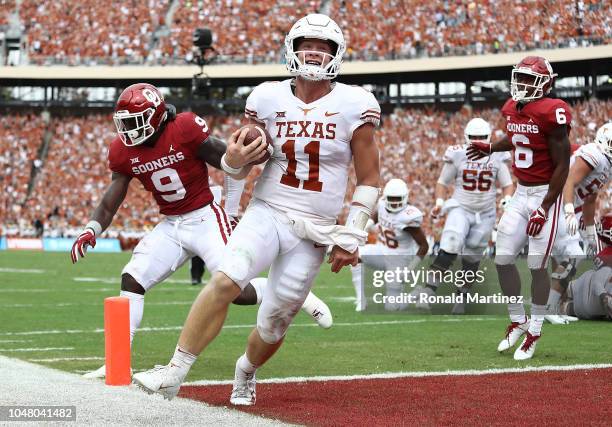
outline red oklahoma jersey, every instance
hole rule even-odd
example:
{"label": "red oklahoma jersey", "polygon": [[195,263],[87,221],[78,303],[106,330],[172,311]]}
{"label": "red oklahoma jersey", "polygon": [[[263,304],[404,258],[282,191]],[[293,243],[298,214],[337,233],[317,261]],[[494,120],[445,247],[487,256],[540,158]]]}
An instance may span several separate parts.
{"label": "red oklahoma jersey", "polygon": [[547,141],[548,135],[557,127],[566,125],[569,134],[572,115],[569,107],[563,100],[545,97],[525,104],[520,110],[516,109],[518,102],[509,99],[503,106],[501,111],[506,120],[506,134],[514,146],[512,167],[515,176],[522,182],[537,184],[544,184],[550,181],[554,168]]}
{"label": "red oklahoma jersey", "polygon": [[184,214],[202,207],[212,202],[213,196],[209,188],[207,164],[196,156],[197,150],[201,143],[208,139],[209,131],[205,121],[193,113],[179,113],[173,121],[168,121],[165,128],[153,146],[140,145],[132,147],[125,146],[118,136],[111,143],[108,156],[109,168],[114,172],[133,177],[141,181],[146,190],[153,194],[162,214],[169,215]]}

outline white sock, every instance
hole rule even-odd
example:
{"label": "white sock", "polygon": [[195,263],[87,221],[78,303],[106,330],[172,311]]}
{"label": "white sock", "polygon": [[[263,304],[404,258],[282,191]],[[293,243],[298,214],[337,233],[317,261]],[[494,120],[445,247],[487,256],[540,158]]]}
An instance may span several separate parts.
{"label": "white sock", "polygon": [[319,303],[319,298],[315,296],[312,292],[309,292],[302,306],[302,309],[310,314],[315,310]]}
{"label": "white sock", "polygon": [[547,303],[547,311],[551,314],[558,314],[559,310],[559,304],[561,296],[562,296],[561,293],[556,290],[551,288],[550,291]]}
{"label": "white sock", "polygon": [[197,356],[190,353],[183,349],[177,345],[173,356],[170,362],[170,367],[176,370],[176,375],[183,379],[184,379],[191,367],[195,363]]}
{"label": "white sock", "polygon": [[139,294],[122,290],[120,292],[120,296],[129,298],[129,306],[130,328],[130,344],[132,343],[136,330],[138,329],[141,323],[143,317],[144,307],[144,295]]}
{"label": "white sock", "polygon": [[532,335],[540,335],[544,318],[546,311],[546,306],[540,305],[532,304],[531,309],[531,319],[528,331]]}
{"label": "white sock", "polygon": [[251,284],[254,288],[256,292],[257,298],[257,300],[256,304],[260,305],[263,298],[264,293],[267,283],[267,278],[255,278],[250,281]]}
{"label": "white sock", "polygon": [[525,323],[527,320],[523,304],[517,303],[508,304],[508,309],[510,317],[511,322],[520,323]]}
{"label": "white sock", "polygon": [[357,301],[363,301],[363,289],[361,284],[362,282],[362,265],[363,264],[359,263],[355,266],[351,266],[352,280],[356,295]]}
{"label": "white sock", "polygon": [[237,378],[245,380],[247,376],[256,373],[257,367],[248,360],[246,353],[245,352],[238,360],[236,364],[236,369],[235,374]]}

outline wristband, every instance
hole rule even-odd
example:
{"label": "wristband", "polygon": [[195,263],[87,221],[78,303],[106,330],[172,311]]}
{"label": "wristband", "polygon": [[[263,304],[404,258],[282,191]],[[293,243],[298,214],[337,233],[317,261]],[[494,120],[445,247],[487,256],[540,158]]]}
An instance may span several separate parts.
{"label": "wristband", "polygon": [[89,228],[90,229],[94,232],[94,236],[98,237],[97,236],[102,233],[102,228],[101,224],[98,221],[92,220],[86,224],[85,229]]}
{"label": "wristband", "polygon": [[231,175],[237,175],[242,171],[243,167],[238,168],[234,168],[228,165],[225,159],[226,159],[226,155],[225,152],[221,158],[220,164],[222,169],[226,172]]}
{"label": "wristband", "polygon": [[437,198],[435,204],[436,207],[442,207],[444,204],[444,199],[440,198]]}
{"label": "wristband", "polygon": [[566,203],[564,206],[564,213],[567,215],[575,214],[575,209],[572,203]]}

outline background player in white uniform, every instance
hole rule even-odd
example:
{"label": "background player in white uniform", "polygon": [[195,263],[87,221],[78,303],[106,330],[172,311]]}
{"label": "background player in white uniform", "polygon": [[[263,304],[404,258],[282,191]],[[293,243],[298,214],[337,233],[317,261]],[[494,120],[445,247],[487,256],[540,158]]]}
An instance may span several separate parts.
{"label": "background player in white uniform", "polygon": [[[366,303],[362,278],[362,264],[380,270],[392,270],[398,267],[407,267],[413,270],[427,253],[429,248],[426,237],[421,227],[423,219],[423,213],[417,208],[409,204],[409,190],[405,182],[400,179],[392,179],[385,185],[377,210],[372,217],[373,223],[378,223],[378,243],[370,245],[364,245],[359,248],[360,263],[351,268],[353,284],[355,288],[357,298],[356,305],[356,311],[361,311],[365,309]],[[387,283],[387,295],[399,295],[403,290],[403,283]],[[385,304],[387,310],[402,309],[402,305]]]}
{"label": "background player in white uniform", "polygon": [[[181,333],[176,351],[169,365],[134,375],[134,381],[149,392],[158,392],[169,398],[174,398],[195,359],[219,333],[226,317],[228,306],[252,278],[270,266],[268,283],[258,315],[257,326],[250,335],[246,351],[237,361],[231,403],[238,405],[253,405],[255,401],[255,371],[273,355],[282,343],[286,331],[307,295],[323,261],[327,244],[333,246],[329,260],[333,272],[338,272],[343,266],[358,263],[358,246],[366,239],[365,227],[378,198],[379,170],[379,154],[374,138],[374,127],[380,123],[380,108],[374,96],[362,88],[331,82],[337,75],[346,46],[340,28],[326,15],[313,14],[297,21],[285,39],[287,67],[296,79],[260,84],[247,99],[246,116],[254,122],[264,124],[272,137],[273,153],[257,183],[252,201],[228,242],[221,267],[195,301]],[[245,130],[232,133],[222,165],[227,173],[237,178],[246,177],[250,168],[244,153],[264,153],[267,144],[259,138],[244,147]],[[354,162],[357,184],[346,226],[335,225],[342,206],[346,189],[351,158]]]}
{"label": "background player in white uniform", "polygon": [[[502,198],[501,202],[502,208],[513,193],[512,179],[507,163],[510,159],[509,153],[503,152],[493,153],[489,156],[476,160],[468,160],[466,153],[467,144],[450,146],[446,151],[443,158],[444,165],[436,186],[436,204],[431,213],[434,218],[444,212],[448,213],[440,242],[440,250],[430,269],[446,272],[460,254],[462,259],[462,266],[464,270],[476,271],[489,242],[496,218],[496,195],[498,187],[502,189]],[[464,133],[466,144],[475,141],[490,143],[492,130],[488,122],[480,118],[473,118],[467,123]],[[415,288],[412,294],[417,295],[423,292],[428,295],[434,295],[440,283],[432,281],[424,288]],[[453,312],[460,315],[466,309],[462,304],[454,307]],[[443,201],[447,191],[454,184],[454,190],[450,199]],[[417,307],[428,309],[428,303],[417,303]],[[470,285],[466,285],[457,292],[467,292]]]}
{"label": "background player in white uniform", "polygon": [[603,217],[597,228],[598,235],[603,247],[594,259],[595,268],[585,272],[575,280],[569,283],[567,288],[561,286],[559,282],[553,282],[553,288],[562,294],[562,301],[560,305],[560,313],[563,315],[576,316],[581,319],[597,319],[606,318],[612,321],[612,213]]}
{"label": "background player in white uniform", "polygon": [[[585,255],[592,256],[602,249],[598,242],[595,226],[595,215],[597,195],[608,183],[612,175],[612,123],[604,125],[599,129],[593,142],[580,147],[573,154],[570,161],[570,170],[563,191],[566,228],[558,230],[558,235],[553,252],[559,265],[551,277],[557,281],[562,290],[566,289],[576,271],[576,259]],[[552,285],[547,304],[549,313],[545,319],[552,323],[567,323],[562,316],[557,316],[559,309],[559,304],[562,293],[558,288]],[[580,247],[581,239],[585,250]]]}

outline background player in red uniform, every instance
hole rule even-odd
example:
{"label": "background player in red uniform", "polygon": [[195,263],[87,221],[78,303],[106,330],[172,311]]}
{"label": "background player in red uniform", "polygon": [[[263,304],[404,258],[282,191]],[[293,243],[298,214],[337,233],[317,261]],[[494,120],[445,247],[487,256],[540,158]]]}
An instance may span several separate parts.
{"label": "background player in red uniform", "polygon": [[527,334],[521,345],[514,353],[515,360],[524,360],[532,357],[537,341],[540,337],[550,286],[547,264],[553,245],[558,227],[565,227],[561,209],[561,193],[569,171],[570,149],[569,137],[571,118],[570,109],[564,101],[547,96],[550,92],[556,75],[548,61],[542,57],[528,56],[513,68],[511,79],[511,98],[503,105],[502,112],[506,120],[506,137],[500,141],[490,145],[474,141],[468,149],[468,157],[479,158],[497,151],[514,151],[512,168],[519,184],[502,217],[498,226],[495,260],[502,290],[506,296],[519,296],[521,292],[521,282],[515,259],[525,244],[529,242],[528,264],[532,277],[532,297],[531,320],[526,317],[523,304],[508,304],[511,323],[507,328],[506,337],[499,344],[498,351],[504,351],[514,346],[522,335]]}
{"label": "background player in red uniform", "polygon": [[[163,96],[156,87],[146,83],[137,83],[125,89],[117,100],[114,120],[119,135],[110,143],[108,161],[112,174],[112,181],[84,230],[75,241],[71,253],[73,264],[83,257],[88,246],[94,247],[96,237],[111,224],[113,218],[126,196],[131,178],[137,178],[154,197],[165,218],[138,243],[128,264],[123,269],[121,279],[121,295],[130,299],[130,334],[131,340],[143,317],[145,292],[164,280],[186,261],[196,255],[203,260],[211,272],[217,271],[222,259],[223,249],[231,233],[230,220],[221,206],[215,203],[210,189],[207,164],[220,169],[221,158],[226,150],[226,143],[211,135],[204,119],[190,112],[176,114],[174,107],[165,103]],[[235,302],[241,304],[256,304],[257,298],[254,286],[263,290],[266,278],[254,278]],[[240,152],[247,163],[258,159],[265,152],[265,145],[256,140]],[[320,306],[315,312],[328,315],[331,327],[331,315],[327,307]],[[92,377],[104,377],[104,367],[92,373]]]}

